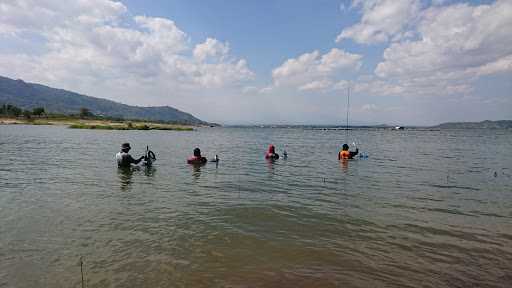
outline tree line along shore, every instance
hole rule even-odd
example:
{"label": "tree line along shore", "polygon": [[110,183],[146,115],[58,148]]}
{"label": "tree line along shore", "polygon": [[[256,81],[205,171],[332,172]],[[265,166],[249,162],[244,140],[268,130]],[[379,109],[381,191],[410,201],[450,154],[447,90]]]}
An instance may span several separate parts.
{"label": "tree line along shore", "polygon": [[185,124],[153,121],[147,121],[136,119],[125,119],[113,117],[107,117],[93,114],[88,108],[81,108],[78,114],[66,114],[50,113],[46,111],[44,107],[37,107],[30,110],[25,110],[10,104],[4,104],[0,106],[0,125],[14,125],[18,124],[27,125],[64,125],[74,129],[87,129],[110,130],[162,130],[185,131],[190,131],[194,130],[194,126]]}

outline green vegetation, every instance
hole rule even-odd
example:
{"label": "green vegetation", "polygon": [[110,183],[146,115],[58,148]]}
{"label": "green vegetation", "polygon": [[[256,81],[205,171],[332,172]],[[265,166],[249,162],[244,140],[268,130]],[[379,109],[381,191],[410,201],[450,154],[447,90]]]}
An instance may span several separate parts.
{"label": "green vegetation", "polygon": [[45,109],[42,107],[37,107],[32,110],[32,115],[37,116],[43,116],[41,115],[45,114]]}
{"label": "green vegetation", "polygon": [[16,117],[20,116],[23,112],[22,109],[19,108],[13,105],[7,104],[3,104],[0,108],[0,115],[10,117]]}
{"label": "green vegetation", "polygon": [[45,109],[42,107],[38,107],[33,109],[32,111],[28,110],[24,110],[14,105],[8,104],[3,104],[0,108],[0,116],[5,117],[19,117],[21,116],[27,119],[29,119],[33,117],[33,116],[37,117],[41,117],[45,115]]}
{"label": "green vegetation", "polygon": [[114,124],[113,125],[103,124],[79,123],[70,125],[69,128],[76,129],[87,129],[108,130],[161,130],[184,131],[191,131],[194,129],[191,127],[181,126],[166,124],[149,123],[134,125],[129,121],[126,125]]}
{"label": "green vegetation", "polygon": [[[78,124],[73,124],[69,126],[69,128],[76,129],[90,129],[107,130],[114,130],[113,126],[107,125],[94,125],[82,123],[76,123]],[[116,129],[119,130],[126,130],[124,129]],[[119,128],[121,128],[120,126]]]}
{"label": "green vegetation", "polygon": [[61,114],[46,113],[46,110],[42,107],[34,108],[32,111],[28,110],[23,110],[13,105],[5,104],[0,107],[0,124],[18,124],[41,125],[67,125],[71,128],[76,129],[120,130],[162,130],[185,131],[191,131],[194,129],[190,126],[171,123],[139,121],[141,120],[127,121],[117,118],[97,116],[92,113],[86,108],[80,108],[80,114],[65,115]]}
{"label": "green vegetation", "polygon": [[[30,110],[32,115],[38,117],[45,116],[51,117],[51,115],[44,115],[57,113],[68,116],[72,115],[78,118],[87,119],[99,117],[112,120],[119,119],[136,119],[151,122],[164,121],[162,122],[189,125],[208,125],[209,123],[204,122],[190,114],[178,110],[172,107],[165,106],[157,107],[143,107],[127,105],[108,100],[88,96],[60,89],[57,89],[33,83],[28,83],[21,80],[15,80],[0,76],[0,104],[7,103],[22,108],[19,110],[9,110],[10,117],[17,117],[23,114],[22,109]],[[44,107],[44,110],[35,110],[39,107]]]}
{"label": "green vegetation", "polygon": [[[43,107],[38,107],[31,110],[24,110],[14,105],[8,104],[4,104],[0,106],[0,118],[16,118],[19,120],[23,120],[19,118],[24,118],[25,120],[29,120],[33,118],[42,119],[46,119],[50,121],[62,121],[85,120],[107,121],[117,123],[127,123],[127,121],[134,122],[143,122],[165,124],[181,126],[190,126],[197,125],[192,123],[176,121],[163,121],[147,119],[126,119],[122,117],[117,117],[98,115],[92,113],[90,109],[84,107],[80,108],[80,112],[76,114],[50,113]],[[213,126],[218,124],[209,124]]]}
{"label": "green vegetation", "polygon": [[92,117],[95,115],[87,108],[84,107],[80,108],[80,110],[79,115],[81,119],[88,118],[88,117]]}

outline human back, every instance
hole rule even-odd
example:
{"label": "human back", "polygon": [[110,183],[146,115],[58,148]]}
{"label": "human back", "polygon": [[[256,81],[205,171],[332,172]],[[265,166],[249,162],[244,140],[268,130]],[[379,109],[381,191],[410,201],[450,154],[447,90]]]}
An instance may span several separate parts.
{"label": "human back", "polygon": [[267,152],[265,155],[266,160],[267,159],[271,159],[274,160],[279,159],[279,153],[278,155],[275,151],[275,146],[271,144],[272,145],[269,145]]}
{"label": "human back", "polygon": [[138,159],[134,159],[129,153],[129,151],[131,148],[129,143],[123,143],[121,146],[121,151],[116,154],[116,159],[118,167],[130,167],[132,163],[133,164],[137,164],[141,162],[144,158],[144,156],[143,156]]}
{"label": "human back", "polygon": [[201,155],[201,151],[199,148],[195,148],[193,151],[193,156],[187,159],[187,163],[190,164],[205,164],[208,160],[204,157]]}
{"label": "human back", "polygon": [[356,151],[349,151],[349,147],[348,144],[343,144],[341,151],[339,151],[338,156],[338,160],[345,159],[351,159],[358,154],[358,149],[356,146]]}

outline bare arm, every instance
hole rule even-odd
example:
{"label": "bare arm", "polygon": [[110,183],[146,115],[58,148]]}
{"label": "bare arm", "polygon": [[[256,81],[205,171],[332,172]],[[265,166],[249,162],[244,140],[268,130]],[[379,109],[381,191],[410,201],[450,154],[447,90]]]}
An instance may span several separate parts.
{"label": "bare arm", "polygon": [[130,155],[127,157],[129,157],[128,159],[130,163],[137,164],[141,162],[144,158],[144,156],[139,157],[141,158],[135,159]]}

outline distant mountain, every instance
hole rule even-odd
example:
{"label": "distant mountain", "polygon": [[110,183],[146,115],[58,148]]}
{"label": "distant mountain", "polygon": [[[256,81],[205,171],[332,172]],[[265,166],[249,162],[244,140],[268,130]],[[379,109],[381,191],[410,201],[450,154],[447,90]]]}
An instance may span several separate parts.
{"label": "distant mountain", "polygon": [[65,90],[53,88],[38,84],[24,82],[23,80],[15,80],[0,76],[0,104],[9,104],[17,106],[24,109],[32,109],[38,107],[44,107],[46,111],[54,113],[71,114],[78,114],[81,108],[86,108],[96,115],[114,117],[118,117],[126,119],[139,119],[144,120],[174,122],[190,124],[207,124],[207,123],[189,114],[168,106],[152,107],[146,107],[132,106],[104,99],[84,95]]}
{"label": "distant mountain", "polygon": [[487,120],[480,122],[453,122],[443,123],[431,128],[448,129],[503,129],[512,128],[512,120],[504,120],[494,121]]}

